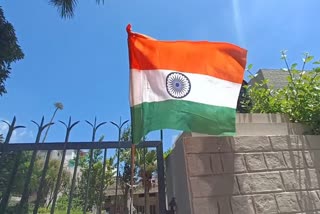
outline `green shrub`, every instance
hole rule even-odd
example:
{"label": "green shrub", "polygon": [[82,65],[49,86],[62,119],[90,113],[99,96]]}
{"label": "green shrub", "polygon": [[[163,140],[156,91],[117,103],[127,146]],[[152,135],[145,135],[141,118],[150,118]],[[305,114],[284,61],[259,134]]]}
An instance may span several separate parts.
{"label": "green shrub", "polygon": [[[297,70],[297,64],[295,63],[289,67],[287,60],[286,51],[281,51],[281,58],[285,63],[287,68],[282,71],[288,73],[288,84],[280,89],[275,89],[271,86],[266,87],[268,80],[265,80],[252,86],[247,86],[248,95],[250,98],[250,112],[255,113],[280,113],[287,114],[292,122],[299,122],[308,125],[312,130],[312,134],[320,134],[320,66],[319,68],[320,61],[314,61],[312,64],[316,67],[309,71],[305,71],[306,64],[311,63],[314,57],[309,55],[308,53],[304,54],[303,62],[301,70]],[[245,105],[249,106],[248,101]]]}
{"label": "green shrub", "polygon": [[48,209],[44,207],[40,207],[39,209],[38,207],[38,214],[45,214],[50,213],[50,209]]}

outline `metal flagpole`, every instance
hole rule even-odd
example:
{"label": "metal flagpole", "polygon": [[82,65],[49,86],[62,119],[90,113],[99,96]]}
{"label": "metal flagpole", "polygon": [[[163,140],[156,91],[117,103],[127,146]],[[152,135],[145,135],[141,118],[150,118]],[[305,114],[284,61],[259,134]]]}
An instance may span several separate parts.
{"label": "metal flagpole", "polygon": [[131,169],[130,186],[130,201],[131,199],[130,206],[130,214],[132,214],[133,202],[133,185],[134,185],[133,181],[134,175],[135,159],[135,145],[136,144],[132,143],[131,148]]}

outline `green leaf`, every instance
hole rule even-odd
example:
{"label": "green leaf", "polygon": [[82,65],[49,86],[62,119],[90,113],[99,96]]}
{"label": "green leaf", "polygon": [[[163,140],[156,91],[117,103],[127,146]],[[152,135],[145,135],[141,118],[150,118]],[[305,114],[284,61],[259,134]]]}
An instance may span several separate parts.
{"label": "green leaf", "polygon": [[253,64],[249,64],[247,68],[247,70],[251,70],[253,66]]}
{"label": "green leaf", "polygon": [[307,63],[313,60],[314,57],[313,56],[309,56],[305,59],[305,63]]}
{"label": "green leaf", "polygon": [[292,63],[291,70],[295,70],[298,64],[296,63],[294,63],[293,65]]}
{"label": "green leaf", "polygon": [[320,67],[316,68],[314,68],[314,72],[317,73],[319,73],[320,71]]}
{"label": "green leaf", "polygon": [[320,60],[318,61],[313,62],[313,64],[320,64]]}

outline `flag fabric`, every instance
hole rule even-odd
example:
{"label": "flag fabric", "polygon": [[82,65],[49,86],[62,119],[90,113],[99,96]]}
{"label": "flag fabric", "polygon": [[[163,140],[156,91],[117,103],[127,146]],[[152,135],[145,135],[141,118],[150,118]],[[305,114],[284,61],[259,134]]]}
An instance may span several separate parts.
{"label": "flag fabric", "polygon": [[141,138],[153,130],[170,129],[202,133],[213,135],[222,135],[226,136],[235,134],[235,122],[237,101],[243,78],[246,62],[247,51],[233,44],[220,42],[194,41],[160,41],[144,35],[132,32],[129,24],[127,28],[128,36],[129,59],[130,65],[130,99],[131,117],[133,141],[135,144],[140,142]]}

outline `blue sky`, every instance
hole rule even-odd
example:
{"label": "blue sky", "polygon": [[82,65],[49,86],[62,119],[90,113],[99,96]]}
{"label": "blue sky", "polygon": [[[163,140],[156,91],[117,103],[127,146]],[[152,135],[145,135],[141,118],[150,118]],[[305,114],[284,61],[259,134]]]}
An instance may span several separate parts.
{"label": "blue sky", "polygon": [[[16,134],[14,139],[18,142],[26,141],[31,142],[35,139],[36,128],[29,120],[40,120],[43,115],[49,120],[54,109],[52,104],[58,101],[64,104],[65,110],[58,112],[57,119],[66,121],[70,115],[76,120],[82,121],[71,134],[71,141],[88,141],[91,137],[89,127],[83,120],[92,120],[96,115],[99,121],[118,121],[120,116],[124,119],[129,119],[128,61],[126,25],[131,22],[134,31],[146,34],[161,40],[203,40],[231,42],[248,49],[248,63],[254,64],[253,73],[260,68],[281,68],[285,66],[280,59],[280,51],[284,49],[288,50],[289,60],[300,62],[303,52],[307,51],[320,58],[319,44],[320,32],[317,21],[320,5],[318,0],[301,1],[293,0],[271,0],[267,1],[247,0],[177,0],[173,1],[167,0],[158,1],[142,0],[121,1],[109,0],[103,5],[96,5],[94,0],[79,1],[73,20],[62,20],[56,10],[46,0],[26,1],[11,0],[0,3],[8,20],[14,25],[19,42],[25,54],[25,58],[12,66],[11,78],[7,82],[8,93],[0,98],[0,119],[11,120],[15,114],[19,124],[25,125],[29,128]],[[62,141],[64,137],[64,128],[59,123],[50,130],[48,141]],[[117,130],[109,124],[100,129],[99,135],[104,134],[107,140],[117,140]],[[174,138],[180,132],[165,130],[165,149],[171,146]],[[159,132],[149,135],[149,139],[158,139]]]}

